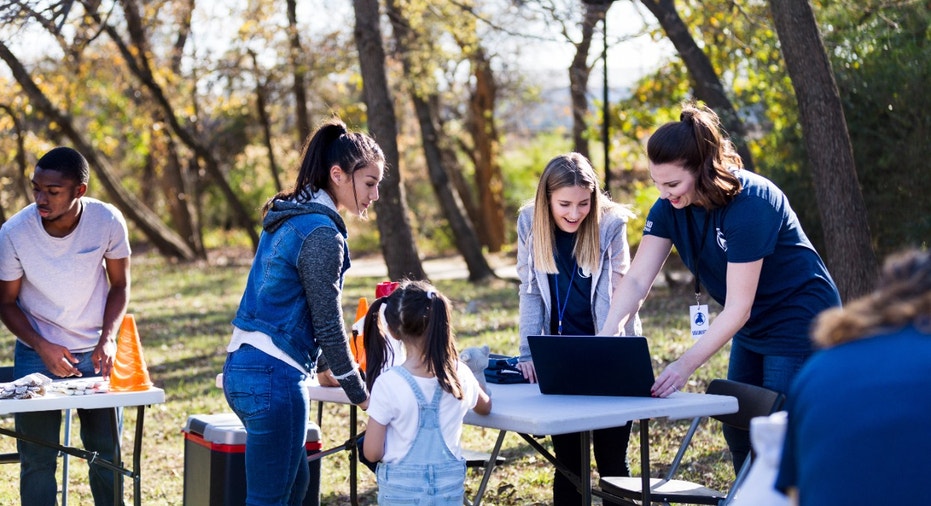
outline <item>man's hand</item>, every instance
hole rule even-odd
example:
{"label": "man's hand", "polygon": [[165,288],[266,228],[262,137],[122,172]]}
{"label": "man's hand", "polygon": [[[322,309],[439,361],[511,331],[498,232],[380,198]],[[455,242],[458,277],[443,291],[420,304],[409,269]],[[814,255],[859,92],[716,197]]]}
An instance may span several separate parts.
{"label": "man's hand", "polygon": [[108,377],[113,366],[116,350],[116,344],[114,340],[109,338],[105,338],[100,341],[93,351],[91,360],[94,366],[94,372],[100,374],[104,378]]}
{"label": "man's hand", "polygon": [[43,361],[49,372],[58,377],[63,377],[82,376],[79,370],[73,366],[79,362],[70,352],[67,348],[44,340],[43,344],[35,349]]}

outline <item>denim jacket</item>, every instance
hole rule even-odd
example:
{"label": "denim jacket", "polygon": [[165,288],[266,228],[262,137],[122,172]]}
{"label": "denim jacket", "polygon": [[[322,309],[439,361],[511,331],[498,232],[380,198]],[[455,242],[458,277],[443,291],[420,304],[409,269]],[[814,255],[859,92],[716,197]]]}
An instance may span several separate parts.
{"label": "denim jacket", "polygon": [[[270,337],[275,345],[307,370],[313,370],[320,351],[319,338],[312,323],[312,310],[313,284],[322,287],[325,282],[342,289],[344,275],[350,264],[348,247],[345,242],[347,231],[341,216],[328,206],[317,202],[298,203],[289,201],[276,200],[263,221],[263,230],[244,293],[233,324],[242,330],[262,332]],[[342,265],[337,279],[322,279],[320,274],[326,272],[315,257],[316,249],[307,245],[307,240],[311,233],[323,226],[342,236]],[[338,325],[342,329],[342,313],[331,315]],[[334,373],[338,372],[335,364],[331,362]],[[338,339],[345,339],[341,329]]]}

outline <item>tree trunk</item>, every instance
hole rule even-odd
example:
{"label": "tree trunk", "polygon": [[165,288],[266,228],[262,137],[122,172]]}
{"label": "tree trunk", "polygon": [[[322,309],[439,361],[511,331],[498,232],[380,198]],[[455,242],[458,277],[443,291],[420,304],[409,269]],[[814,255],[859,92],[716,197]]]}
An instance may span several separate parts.
{"label": "tree trunk", "polygon": [[311,132],[305,85],[306,65],[303,61],[303,51],[301,43],[299,28],[297,24],[296,7],[296,0],[287,0],[287,9],[289,32],[289,40],[290,44],[289,59],[292,68],[293,90],[294,94],[298,136],[298,146],[302,146],[305,140]]}
{"label": "tree trunk", "polygon": [[96,11],[89,13],[94,20],[108,35],[117,46],[121,55],[132,73],[152,95],[156,103],[163,111],[167,120],[173,131],[183,143],[203,160],[207,171],[220,189],[230,206],[233,220],[248,234],[254,249],[258,243],[258,236],[255,219],[230,186],[215,155],[188,130],[181,125],[175,111],[162,88],[154,79],[147,54],[144,32],[138,14],[136,5],[130,0],[121,0],[130,37],[134,42],[135,50],[131,50],[113,26],[105,22]]}
{"label": "tree trunk", "polygon": [[872,248],[866,209],[857,176],[853,154],[842,103],[830,64],[811,5],[807,0],[771,0],[770,5],[782,51],[797,99],[801,124],[813,176],[817,202],[824,231],[827,264],[837,284],[843,300],[847,301],[867,293],[873,289],[878,275],[878,262]]}
{"label": "tree trunk", "polygon": [[[494,273],[483,256],[480,242],[472,225],[466,217],[466,213],[457,193],[453,191],[444,166],[438,139],[440,135],[436,126],[435,112],[438,101],[435,96],[423,97],[417,91],[412,91],[412,97],[421,132],[421,137],[430,179],[444,215],[449,223],[457,249],[462,254],[470,273],[469,281],[478,281],[493,277]],[[413,74],[410,49],[416,35],[410,27],[395,0],[388,0],[386,4],[388,15],[393,27],[398,52],[401,58],[404,71],[409,81],[413,83],[426,77]],[[415,90],[419,87],[412,85],[410,89]]]}
{"label": "tree trunk", "polygon": [[[475,78],[475,86],[470,89],[470,98],[465,123],[471,138],[471,145],[460,136],[441,139],[440,145],[447,174],[478,235],[480,241],[491,251],[500,251],[501,246],[493,237],[497,233],[486,231],[490,225],[485,221],[498,213],[493,207],[486,210],[476,201],[475,192],[479,193],[479,200],[488,200],[486,193],[499,204],[486,204],[499,206],[501,215],[500,225],[494,225],[501,229],[502,243],[504,238],[503,199],[500,195],[503,185],[497,158],[499,140],[494,121],[494,107],[497,91],[494,76],[479,40],[474,20],[468,19],[459,29],[450,32],[455,39],[461,51],[469,57],[472,74]],[[464,176],[464,171],[459,163],[456,148],[468,157],[474,167],[473,176],[474,192]],[[447,131],[445,123],[440,116],[439,131]],[[486,131],[490,126],[492,133]]]}
{"label": "tree trunk", "polygon": [[[199,258],[207,258],[207,253],[204,245],[199,193],[197,189],[199,170],[188,170],[182,160],[172,133],[165,128],[152,133],[153,142],[158,142],[157,134],[164,137],[164,149],[161,153],[166,153],[160,184],[176,231],[183,237]],[[171,69],[174,74],[180,74],[185,45],[191,33],[192,16],[196,0],[183,0],[181,9],[177,11],[177,33],[171,54]],[[156,112],[159,124],[166,123],[162,112]],[[191,102],[197,106],[197,93],[192,91]]]}
{"label": "tree trunk", "polygon": [[282,186],[279,174],[279,168],[276,161],[272,141],[272,136],[271,121],[268,113],[265,84],[259,70],[259,65],[257,59],[257,55],[251,50],[249,50],[253,66],[253,73],[256,84],[256,107],[260,126],[263,133],[263,139],[266,147],[271,175],[277,192],[282,191]]}
{"label": "tree trunk", "polygon": [[[581,27],[582,35],[581,39],[578,43],[574,43],[575,52],[569,68],[570,92],[572,107],[572,128],[573,150],[590,159],[590,153],[589,141],[585,134],[588,128],[587,117],[589,108],[588,95],[588,85],[591,69],[588,63],[588,59],[595,27],[605,17],[609,4],[583,2],[584,6],[584,16]],[[607,160],[604,169],[608,170]]]}
{"label": "tree trunk", "polygon": [[195,183],[187,179],[174,139],[168,131],[162,129],[158,132],[152,132],[153,143],[159,142],[159,139],[164,138],[164,147],[158,151],[166,154],[163,166],[164,172],[159,180],[176,230],[192,248],[200,258],[206,258],[206,252],[203,241],[200,216],[195,205],[196,197]]}
{"label": "tree trunk", "polygon": [[754,170],[754,164],[746,139],[747,133],[745,125],[739,117],[707,55],[701,50],[676,10],[675,0],[640,0],[654,14],[669,39],[673,44],[692,78],[695,97],[704,102],[717,113],[743,161],[744,167],[749,170]]}
{"label": "tree trunk", "polygon": [[469,125],[474,144],[475,183],[479,196],[479,207],[480,221],[474,223],[478,226],[480,241],[492,252],[500,252],[505,242],[505,222],[502,172],[498,160],[500,141],[494,117],[497,87],[491,66],[486,57],[483,49],[479,45],[470,58],[475,78],[475,82],[469,106],[470,116]]}
{"label": "tree trunk", "polygon": [[378,229],[380,233],[382,252],[387,265],[389,278],[395,280],[405,277],[413,279],[426,279],[411,229],[404,190],[401,180],[397,137],[398,131],[393,104],[388,86],[385,68],[385,55],[380,30],[378,0],[352,0],[356,23],[354,33],[359,57],[370,132],[381,147],[386,157],[386,171],[384,179],[380,186],[380,198],[376,205]]}
{"label": "tree trunk", "polygon": [[163,254],[185,260],[194,260],[195,254],[182,238],[169,228],[147,207],[133,195],[124,189],[114,174],[105,158],[101,157],[85,139],[72,122],[70,117],[58,110],[35,83],[25,68],[4,43],[0,40],[0,59],[4,60],[18,83],[29,98],[31,104],[45,116],[50,124],[54,124],[63,134],[71,140],[77,150],[82,153],[117,207],[122,211]]}
{"label": "tree trunk", "polygon": [[[12,178],[14,191],[27,202],[31,199],[30,189],[31,183],[27,174],[28,168],[22,126],[20,121],[14,110],[8,104],[1,104],[0,108],[9,115],[13,124],[13,132],[16,138],[16,142],[17,150],[15,156],[16,165],[14,169],[15,173]],[[7,212],[0,205],[0,224],[6,221]]]}
{"label": "tree trunk", "polygon": [[181,70],[181,65],[184,53],[184,48],[191,34],[191,26],[192,16],[195,5],[195,0],[186,0],[183,2],[178,2],[182,6],[176,10],[177,22],[177,34],[175,38],[175,42],[172,46],[170,64],[172,70],[175,74],[179,74]]}

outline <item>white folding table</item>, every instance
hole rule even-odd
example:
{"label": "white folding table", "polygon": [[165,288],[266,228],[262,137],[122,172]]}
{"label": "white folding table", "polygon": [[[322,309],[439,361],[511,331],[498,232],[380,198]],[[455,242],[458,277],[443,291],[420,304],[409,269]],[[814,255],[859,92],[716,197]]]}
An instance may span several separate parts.
{"label": "white folding table", "polygon": [[[650,504],[649,478],[650,474],[648,423],[651,418],[679,419],[737,412],[738,406],[735,397],[679,392],[665,398],[588,396],[542,395],[537,384],[492,384],[492,409],[489,415],[479,415],[471,411],[465,417],[466,424],[500,430],[499,434],[485,469],[479,489],[472,504],[476,506],[480,504],[507,431],[516,432],[561,471],[580,486],[584,504],[590,504],[593,493],[603,497],[606,493],[592,488],[589,453],[592,430],[626,425],[627,421],[640,420],[641,464],[644,484],[642,504]],[[533,436],[572,433],[582,433],[583,461],[581,470],[569,470],[557,465],[555,459]],[[308,386],[310,400],[349,404],[348,398],[340,387]],[[352,423],[350,427],[351,436],[355,435],[355,428]],[[612,500],[631,503],[627,500],[612,497]],[[349,478],[354,486],[355,475]]]}
{"label": "white folding table", "polygon": [[[63,446],[53,441],[45,441],[28,437],[16,431],[0,426],[0,434],[52,448],[86,460],[92,459],[94,463],[113,470],[116,489],[115,504],[122,504],[123,494],[121,475],[131,478],[134,483],[134,505],[141,506],[141,459],[144,413],[146,405],[165,403],[164,391],[159,388],[151,387],[146,390],[130,392],[110,392],[85,395],[67,395],[53,390],[40,397],[29,399],[0,399],[0,415],[27,412],[50,411],[73,409],[111,409],[114,429],[113,437],[116,447],[113,463],[99,457],[94,453],[70,446]],[[118,408],[137,406],[132,465],[131,469],[125,468],[122,461],[118,414]]]}

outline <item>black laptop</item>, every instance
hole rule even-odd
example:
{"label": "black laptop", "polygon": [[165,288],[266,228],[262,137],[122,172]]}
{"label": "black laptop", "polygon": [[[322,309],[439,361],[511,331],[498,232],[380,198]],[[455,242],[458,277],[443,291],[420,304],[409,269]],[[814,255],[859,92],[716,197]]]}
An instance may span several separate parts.
{"label": "black laptop", "polygon": [[643,337],[542,335],[529,335],[528,340],[541,394],[620,396],[651,396],[650,389],[655,380],[647,340]]}

